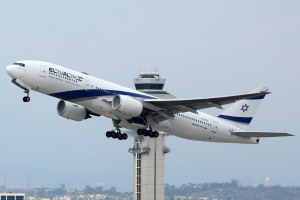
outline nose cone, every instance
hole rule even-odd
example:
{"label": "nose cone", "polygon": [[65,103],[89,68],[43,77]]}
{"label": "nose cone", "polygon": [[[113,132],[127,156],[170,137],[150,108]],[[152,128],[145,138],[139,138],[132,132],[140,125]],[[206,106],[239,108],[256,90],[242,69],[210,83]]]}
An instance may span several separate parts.
{"label": "nose cone", "polygon": [[17,66],[11,65],[10,65],[6,67],[6,70],[9,75],[10,76],[14,79],[23,77],[24,73],[25,73],[25,69],[22,69]]}
{"label": "nose cone", "polygon": [[14,78],[14,71],[13,66],[10,65],[6,67],[6,71],[9,75],[10,76],[13,78]]}

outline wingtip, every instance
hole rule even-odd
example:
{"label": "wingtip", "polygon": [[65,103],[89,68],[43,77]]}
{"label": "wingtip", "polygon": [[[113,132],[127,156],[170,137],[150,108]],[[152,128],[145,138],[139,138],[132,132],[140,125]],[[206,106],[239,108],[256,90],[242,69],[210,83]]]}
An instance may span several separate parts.
{"label": "wingtip", "polygon": [[272,94],[272,92],[266,91],[265,91],[260,92],[266,95],[271,94]]}
{"label": "wingtip", "polygon": [[265,86],[262,85],[260,86],[253,91],[254,92],[268,92],[269,90],[269,88]]}

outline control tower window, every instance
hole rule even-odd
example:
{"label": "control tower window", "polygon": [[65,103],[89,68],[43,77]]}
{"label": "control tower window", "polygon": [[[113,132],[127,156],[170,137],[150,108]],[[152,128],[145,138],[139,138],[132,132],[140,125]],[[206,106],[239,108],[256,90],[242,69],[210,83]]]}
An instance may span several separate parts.
{"label": "control tower window", "polygon": [[140,78],[156,78],[157,76],[158,75],[148,74],[144,74],[140,76],[142,77]]}
{"label": "control tower window", "polygon": [[25,64],[23,63],[13,63],[13,65],[18,65],[22,67],[25,67]]}
{"label": "control tower window", "polygon": [[7,196],[7,200],[15,200],[15,196]]}
{"label": "control tower window", "polygon": [[162,90],[164,85],[165,84],[155,84],[151,83],[149,84],[137,84],[135,85],[137,90],[151,89]]}

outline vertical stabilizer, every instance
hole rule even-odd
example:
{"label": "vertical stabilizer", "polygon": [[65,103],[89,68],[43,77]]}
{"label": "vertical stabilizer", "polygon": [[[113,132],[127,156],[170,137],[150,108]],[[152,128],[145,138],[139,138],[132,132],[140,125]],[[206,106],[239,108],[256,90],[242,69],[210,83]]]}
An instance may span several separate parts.
{"label": "vertical stabilizer", "polygon": [[[246,130],[249,125],[251,122],[259,106],[263,99],[264,99],[265,95],[255,97],[238,101],[231,106],[219,115],[218,117],[225,120],[230,123],[244,130]],[[267,92],[269,88],[262,86],[259,87],[252,92]]]}

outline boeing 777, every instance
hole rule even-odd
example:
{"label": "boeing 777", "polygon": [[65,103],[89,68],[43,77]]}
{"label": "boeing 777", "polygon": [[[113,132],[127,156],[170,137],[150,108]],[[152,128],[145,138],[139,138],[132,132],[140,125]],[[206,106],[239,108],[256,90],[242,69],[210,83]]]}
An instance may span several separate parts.
{"label": "boeing 777", "polygon": [[[158,137],[160,131],[186,139],[212,142],[258,144],[261,137],[291,136],[291,134],[279,132],[252,132],[246,130],[265,95],[269,94],[268,88],[262,86],[250,93],[237,95],[207,98],[183,99],[160,99],[154,96],[131,89],[79,72],[54,64],[46,62],[25,60],[16,62],[6,68],[7,73],[11,76],[13,83],[24,90],[27,95],[23,99],[24,102],[30,102],[29,94],[31,90],[52,96],[60,99],[57,106],[57,111],[59,115],[65,118],[77,121],[81,121],[92,116],[104,116],[112,119],[115,130],[106,132],[106,137],[117,138],[120,140],[126,140],[129,135],[121,132],[121,128],[129,129],[140,135],[153,138]],[[199,111],[199,110],[211,107],[224,108],[221,106],[233,103],[229,108],[225,110],[217,117],[209,115]]]}

